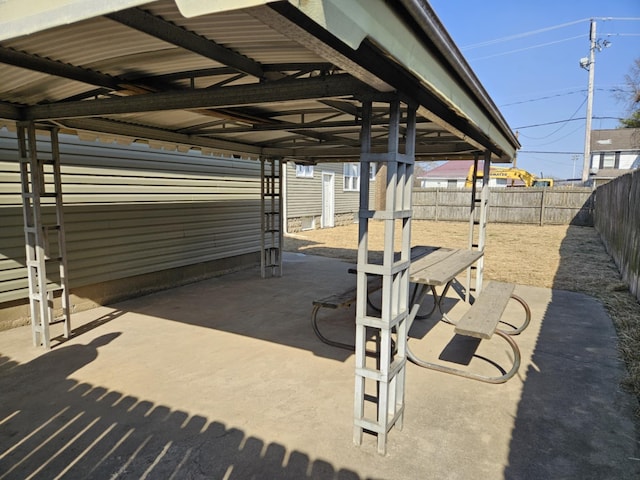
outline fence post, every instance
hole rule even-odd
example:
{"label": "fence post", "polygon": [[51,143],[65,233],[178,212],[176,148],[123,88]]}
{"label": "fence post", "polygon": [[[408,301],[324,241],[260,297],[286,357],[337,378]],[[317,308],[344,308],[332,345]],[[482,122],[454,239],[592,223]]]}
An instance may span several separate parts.
{"label": "fence post", "polygon": [[542,191],[541,197],[540,214],[540,218],[539,225],[542,226],[544,225],[545,205],[545,195],[546,189],[543,188]]}
{"label": "fence post", "polygon": [[435,191],[435,208],[434,217],[436,222],[438,221],[439,217],[438,212],[439,214],[439,199],[438,195],[439,191],[439,187],[437,187]]}

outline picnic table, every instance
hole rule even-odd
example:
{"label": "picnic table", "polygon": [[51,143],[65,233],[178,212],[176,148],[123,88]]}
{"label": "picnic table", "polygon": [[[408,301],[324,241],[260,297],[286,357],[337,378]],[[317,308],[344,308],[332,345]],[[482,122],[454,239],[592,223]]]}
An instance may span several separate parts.
{"label": "picnic table", "polygon": [[[407,357],[414,363],[422,367],[490,383],[503,383],[513,376],[519,369],[521,358],[519,348],[512,337],[522,332],[529,325],[531,314],[528,305],[523,299],[513,293],[515,285],[509,283],[491,282],[484,285],[481,292],[477,292],[473,303],[464,316],[456,322],[451,320],[442,309],[442,301],[450,287],[459,275],[482,258],[483,252],[475,250],[439,247],[412,262],[410,268],[410,280],[415,286],[408,323],[408,329],[416,318],[421,302],[429,289],[433,293],[435,304],[441,314],[441,319],[454,326],[456,334],[485,339],[489,339],[495,334],[504,339],[513,351],[513,361],[511,369],[497,376],[487,376],[423,360],[413,353],[407,343]],[[522,305],[525,311],[525,319],[522,325],[507,331],[498,328],[507,304],[512,298]],[[444,287],[438,295],[436,290],[437,286]]]}
{"label": "picnic table", "polygon": [[[500,282],[489,282],[483,288],[482,294],[477,292],[472,306],[460,320],[452,321],[442,307],[442,302],[450,288],[460,274],[473,265],[483,256],[483,251],[430,246],[415,246],[411,251],[410,281],[413,286],[409,307],[408,329],[415,319],[421,320],[431,315],[437,308],[441,316],[441,320],[454,326],[456,334],[464,335],[488,340],[495,334],[503,338],[510,346],[514,353],[512,368],[502,375],[493,377],[481,375],[439,364],[426,361],[420,358],[407,346],[407,358],[422,367],[492,383],[501,383],[512,377],[518,370],[521,356],[518,346],[511,337],[520,333],[528,326],[531,314],[527,303],[521,298],[513,294],[514,285]],[[345,291],[313,302],[312,325],[315,333],[320,340],[330,345],[354,351],[354,345],[332,340],[319,331],[317,315],[321,308],[337,309],[351,306],[356,300],[358,290],[354,287]],[[506,331],[497,328],[510,298],[517,301],[525,308],[526,318],[521,327]],[[370,295],[382,287],[381,276],[372,274],[369,279],[367,300],[370,306],[379,311],[369,300]],[[425,297],[430,290],[432,294],[434,303],[430,312],[425,315],[418,314]],[[348,273],[356,273],[356,267],[348,268]],[[436,287],[443,287],[439,293]]]}
{"label": "picnic table", "polygon": [[[412,261],[410,269],[410,280],[415,286],[411,301],[413,307],[421,303],[428,290],[431,290],[434,297],[434,307],[437,307],[443,319],[449,323],[453,323],[442,309],[441,303],[457,276],[477,262],[483,255],[482,251],[466,249],[460,249],[441,247],[425,247],[429,249],[427,253]],[[410,324],[417,315],[418,306],[410,319]],[[442,292],[438,295],[436,287],[443,286]]]}
{"label": "picnic table", "polygon": [[[411,271],[413,287],[409,305],[415,306],[415,311],[412,315],[411,320],[428,318],[438,307],[441,312],[440,301],[442,296],[446,294],[450,284],[456,276],[482,256],[482,252],[421,245],[411,247]],[[333,309],[346,308],[356,302],[357,290],[355,286],[342,292],[314,301],[311,319],[314,332],[321,341],[333,346],[350,350],[355,349],[354,345],[333,340],[322,333],[318,325],[318,313],[323,308]],[[379,311],[378,307],[371,302],[370,295],[382,288],[381,276],[376,275],[369,275],[367,302],[374,310]],[[434,302],[432,307],[428,312],[419,314],[420,307],[429,288],[433,294]],[[439,295],[435,287],[441,285],[445,285],[443,292]],[[356,266],[348,268],[348,273],[353,274],[357,273]],[[414,271],[417,275],[414,280],[413,275]]]}

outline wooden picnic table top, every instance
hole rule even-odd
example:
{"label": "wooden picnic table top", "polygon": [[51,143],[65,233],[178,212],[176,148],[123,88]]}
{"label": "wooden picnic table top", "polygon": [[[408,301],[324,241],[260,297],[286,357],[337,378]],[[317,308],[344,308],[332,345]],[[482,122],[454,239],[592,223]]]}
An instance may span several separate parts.
{"label": "wooden picnic table top", "polygon": [[410,268],[410,281],[414,283],[419,283],[437,286],[445,285],[462,272],[473,264],[482,257],[483,253],[477,250],[448,248],[444,247],[435,247],[433,250],[413,261]]}
{"label": "wooden picnic table top", "polygon": [[[420,245],[412,247],[411,252],[410,281],[413,283],[420,283],[429,285],[440,286],[445,285],[468,267],[474,264],[477,260],[483,256],[482,252],[475,250]],[[354,266],[348,269],[348,273],[356,274],[358,269]]]}

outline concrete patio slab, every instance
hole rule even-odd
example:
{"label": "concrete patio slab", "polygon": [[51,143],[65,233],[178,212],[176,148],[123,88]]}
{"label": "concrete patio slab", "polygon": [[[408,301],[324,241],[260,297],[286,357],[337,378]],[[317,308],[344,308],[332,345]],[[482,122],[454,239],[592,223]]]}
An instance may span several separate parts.
{"label": "concrete patio slab", "polygon": [[[408,365],[404,430],[391,430],[387,456],[377,455],[375,437],[366,434],[362,447],[352,445],[354,380],[353,354],[319,342],[310,326],[311,301],[354,284],[346,263],[326,258],[287,253],[282,278],[262,280],[254,268],[74,315],[72,323],[77,335],[47,352],[32,346],[29,327],[0,332],[0,478],[5,478],[292,479],[545,479],[640,478],[640,452],[634,418],[637,400],[618,386],[625,370],[616,352],[616,333],[602,305],[590,296],[518,285],[515,290],[532,308],[532,325],[516,339],[523,357],[519,374],[503,385],[492,385]],[[428,320],[413,326],[410,343],[414,351],[425,358],[467,368],[489,371],[509,365],[509,348],[498,339],[483,343],[464,359],[464,348],[449,325]],[[353,311],[343,310],[323,316],[325,331],[346,341],[353,332]],[[451,298],[446,301],[453,317],[461,306]],[[507,310],[515,319],[521,312]]]}

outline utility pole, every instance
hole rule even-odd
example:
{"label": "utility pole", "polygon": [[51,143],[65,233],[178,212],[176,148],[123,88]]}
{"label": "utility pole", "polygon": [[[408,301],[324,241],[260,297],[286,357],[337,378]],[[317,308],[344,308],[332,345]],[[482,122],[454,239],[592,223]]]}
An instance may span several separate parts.
{"label": "utility pole", "polygon": [[589,71],[586,119],[584,153],[583,163],[582,180],[584,182],[588,181],[591,160],[590,147],[591,136],[592,114],[595,70],[595,50],[597,45],[596,40],[596,23],[594,19],[591,19],[590,26],[590,51],[588,63],[582,58],[581,65]]}

